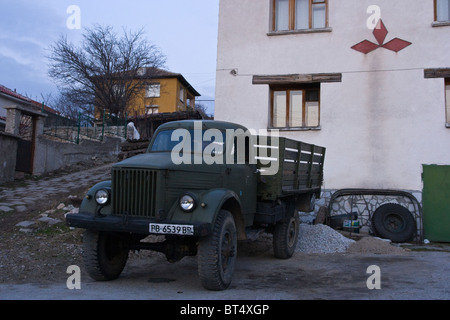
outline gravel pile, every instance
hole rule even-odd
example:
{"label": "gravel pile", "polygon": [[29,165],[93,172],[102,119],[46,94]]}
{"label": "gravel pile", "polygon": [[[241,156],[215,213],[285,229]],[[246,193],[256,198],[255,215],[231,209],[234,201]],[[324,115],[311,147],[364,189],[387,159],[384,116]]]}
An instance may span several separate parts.
{"label": "gravel pile", "polygon": [[296,250],[297,252],[310,253],[341,253],[346,252],[349,246],[355,242],[354,240],[347,238],[327,225],[320,224],[314,225],[304,224],[300,224],[299,233],[299,241]]}
{"label": "gravel pile", "polygon": [[386,254],[406,254],[407,252],[403,248],[392,245],[389,240],[385,240],[375,237],[366,237],[368,238],[363,238],[355,243],[351,244],[346,252],[353,253],[365,253]]}

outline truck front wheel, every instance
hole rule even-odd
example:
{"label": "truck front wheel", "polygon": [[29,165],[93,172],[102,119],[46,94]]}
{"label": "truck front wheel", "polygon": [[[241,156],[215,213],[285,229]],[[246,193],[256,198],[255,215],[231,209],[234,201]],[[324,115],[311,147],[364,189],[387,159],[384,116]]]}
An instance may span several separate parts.
{"label": "truck front wheel", "polygon": [[284,219],[276,224],[273,235],[273,244],[274,254],[276,258],[283,259],[289,259],[294,253],[297,245],[299,234],[299,218],[296,212],[295,215],[287,219]]}
{"label": "truck front wheel", "polygon": [[225,210],[221,210],[214,225],[212,233],[199,241],[198,250],[198,271],[201,282],[204,287],[209,290],[213,290],[217,291],[227,289],[231,282],[234,270],[237,253],[237,234],[234,219],[230,212]]}
{"label": "truck front wheel", "polygon": [[119,277],[124,268],[128,258],[129,246],[127,239],[117,234],[106,232],[99,232],[90,230],[86,230],[83,237],[83,258],[87,271],[91,278],[98,281],[104,281],[113,280]]}

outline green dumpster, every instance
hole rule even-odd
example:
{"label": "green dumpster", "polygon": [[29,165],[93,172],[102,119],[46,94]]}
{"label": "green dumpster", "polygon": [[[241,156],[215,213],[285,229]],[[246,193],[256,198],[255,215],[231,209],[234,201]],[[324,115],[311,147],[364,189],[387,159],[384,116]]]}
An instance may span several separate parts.
{"label": "green dumpster", "polygon": [[450,165],[423,165],[423,215],[424,233],[425,239],[435,242],[450,242]]}

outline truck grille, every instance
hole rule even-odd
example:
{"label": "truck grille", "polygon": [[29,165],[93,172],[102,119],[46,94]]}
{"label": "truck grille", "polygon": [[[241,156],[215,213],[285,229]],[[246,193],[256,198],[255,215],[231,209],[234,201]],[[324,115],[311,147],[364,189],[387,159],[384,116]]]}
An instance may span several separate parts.
{"label": "truck grille", "polygon": [[155,217],[155,206],[157,171],[144,169],[117,168],[113,168],[112,173],[112,193],[113,215],[124,216],[122,215],[141,217]]}

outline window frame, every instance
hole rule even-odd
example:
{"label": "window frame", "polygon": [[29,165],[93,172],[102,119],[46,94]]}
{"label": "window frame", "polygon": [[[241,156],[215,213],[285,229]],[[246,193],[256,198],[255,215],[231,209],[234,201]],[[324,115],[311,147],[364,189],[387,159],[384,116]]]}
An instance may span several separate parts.
{"label": "window frame", "polygon": [[[269,129],[286,130],[321,130],[321,87],[320,83],[310,83],[312,84],[292,85],[272,85],[269,87],[270,93],[270,100]],[[279,127],[275,126],[274,122],[275,102],[275,93],[278,92],[283,92],[283,90],[286,94],[286,106],[285,115],[286,113],[285,126],[283,127]],[[307,91],[317,91],[318,97],[317,101],[318,105],[318,126],[307,126],[307,95]],[[302,91],[302,126],[291,126],[292,121],[291,112],[292,107],[291,102],[291,91]]]}
{"label": "window frame", "polygon": [[449,88],[450,90],[450,78],[445,78],[444,85],[445,104],[446,120],[446,127],[449,128],[450,128],[450,95],[447,94],[447,88]]}
{"label": "window frame", "polygon": [[[448,19],[443,21],[439,21],[438,18],[438,8],[437,1],[439,0],[434,0],[434,22],[437,23],[450,23],[450,13]],[[446,0],[449,1],[449,7],[450,5],[450,0]]]}
{"label": "window frame", "polygon": [[450,95],[447,95],[447,86],[450,86],[450,68],[432,68],[428,69],[424,69],[424,78],[427,79],[435,79],[439,78],[444,80],[444,98],[445,120],[445,124],[446,128],[450,128],[450,109],[446,107],[448,106],[447,105],[448,100],[450,103]]}
{"label": "window frame", "polygon": [[146,86],[145,93],[145,98],[160,98],[161,96],[161,84],[159,83],[151,83]]}
{"label": "window frame", "polygon": [[[308,27],[307,29],[296,29],[296,25],[295,16],[296,12],[295,8],[296,0],[289,0],[289,5],[288,30],[276,30],[277,5],[277,0],[272,0],[271,31],[273,33],[279,33],[294,32],[298,31],[302,32],[309,31],[309,32],[314,31],[329,30],[329,0],[309,0]],[[319,5],[324,3],[325,7],[325,26],[318,28],[313,28],[313,5]]]}
{"label": "window frame", "polygon": [[147,105],[145,106],[146,112],[147,115],[158,114],[159,112],[159,105]]}
{"label": "window frame", "polygon": [[183,103],[184,106],[185,103],[186,93],[186,89],[181,85],[179,87],[178,97],[179,101]]}

